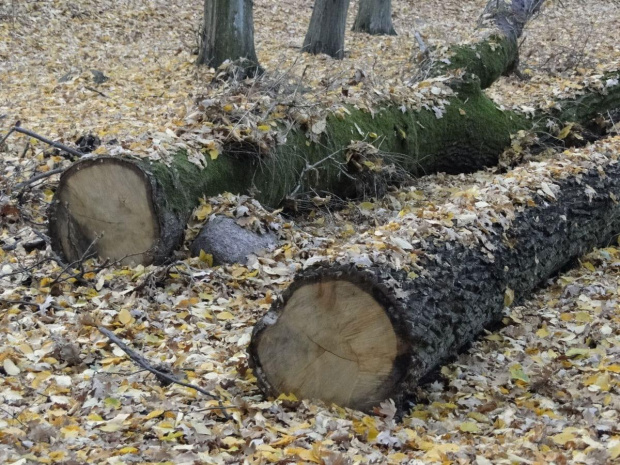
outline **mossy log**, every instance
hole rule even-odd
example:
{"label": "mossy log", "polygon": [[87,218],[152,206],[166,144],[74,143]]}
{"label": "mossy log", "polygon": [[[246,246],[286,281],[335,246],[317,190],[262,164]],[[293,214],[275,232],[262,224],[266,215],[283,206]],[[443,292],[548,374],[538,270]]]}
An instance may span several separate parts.
{"label": "mossy log", "polygon": [[467,247],[456,241],[431,243],[421,250],[419,265],[424,272],[414,279],[410,278],[406,270],[386,264],[361,269],[343,264],[312,267],[298,274],[294,282],[255,327],[249,349],[250,362],[261,389],[266,395],[276,397],[282,393],[293,393],[299,398],[312,398],[366,411],[391,397],[400,406],[421,379],[469,344],[487,326],[502,319],[506,296],[513,292],[517,302],[525,298],[539,285],[580,256],[595,247],[608,245],[620,228],[620,165],[612,163],[604,168],[604,173],[596,170],[558,182],[557,201],[536,200],[537,206],[527,208],[516,216],[510,228],[491,236],[487,247],[493,251],[493,260],[479,247]]}
{"label": "mossy log", "polygon": [[[264,205],[277,207],[293,193],[315,193],[350,198],[368,192],[369,187],[392,182],[401,172],[416,176],[439,171],[454,173],[470,172],[496,164],[504,148],[510,145],[510,135],[522,129],[536,128],[533,122],[516,113],[500,110],[482,91],[476,78],[472,76],[466,88],[461,82],[459,92],[451,98],[441,119],[430,110],[404,112],[397,106],[387,106],[373,114],[350,107],[348,117],[329,116],[320,143],[307,143],[308,139],[301,129],[290,132],[286,143],[277,147],[269,156],[261,158],[256,154],[222,154],[201,170],[183,152],[175,154],[170,165],[137,158],[103,157],[86,159],[76,163],[62,175],[50,212],[49,224],[53,247],[70,262],[81,259],[87,254],[137,264],[162,263],[180,245],[187,220],[200,197],[216,195],[225,191],[242,194],[250,193]],[[584,124],[607,110],[620,107],[620,85],[615,85],[605,95],[594,93],[562,103],[562,113]],[[394,165],[398,170],[373,173],[352,166],[347,151],[352,141],[363,140],[369,132],[377,134],[382,150],[373,156],[386,165]],[[546,118],[537,118],[544,124]]]}
{"label": "mossy log", "polygon": [[[518,57],[517,39],[526,21],[539,6],[541,0],[513,0],[510,7],[493,0],[488,15],[496,30],[478,43],[452,47],[448,60],[436,61],[428,71],[429,76],[445,75],[454,95],[443,98],[446,102],[439,116],[436,109],[406,110],[390,102],[371,113],[349,106],[346,114],[327,116],[325,130],[316,144],[309,142],[304,128],[297,127],[288,132],[286,143],[275,147],[269,155],[261,157],[258,150],[242,154],[225,152],[202,169],[189,162],[185,153],[176,153],[168,165],[141,159],[105,157],[80,161],[63,174],[52,205],[49,222],[53,248],[71,262],[90,254],[128,263],[162,263],[182,241],[185,223],[200,197],[214,195],[227,191],[255,196],[264,205],[277,207],[294,194],[311,193],[348,198],[364,193],[381,194],[370,189],[403,179],[404,174],[415,176],[438,171],[453,173],[470,172],[496,164],[505,147],[510,146],[510,135],[522,129],[537,129],[538,120],[545,124],[544,114],[532,121],[514,112],[500,110],[482,91],[513,67]],[[566,116],[571,121],[586,124],[599,114],[619,106],[620,86],[616,85],[605,94],[591,93],[572,101],[562,102],[562,113],[554,119]],[[377,164],[396,168],[370,173],[347,150],[353,142],[371,140],[374,135],[381,151],[371,154]]]}

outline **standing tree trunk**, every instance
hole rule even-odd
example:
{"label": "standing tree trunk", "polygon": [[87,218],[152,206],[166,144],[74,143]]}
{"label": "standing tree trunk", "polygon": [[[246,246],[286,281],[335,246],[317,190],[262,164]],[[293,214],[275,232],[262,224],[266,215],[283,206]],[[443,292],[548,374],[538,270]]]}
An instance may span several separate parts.
{"label": "standing tree trunk", "polygon": [[346,24],[346,19],[350,1],[348,0],[316,0],[314,6],[313,12],[307,34],[304,40],[303,51],[314,54],[318,54],[323,53],[337,59],[342,59],[344,56],[344,43]]}
{"label": "standing tree trunk", "polygon": [[391,15],[391,0],[360,0],[358,12],[353,26],[352,31],[357,32],[364,32],[373,35],[397,35],[393,25]]}
{"label": "standing tree trunk", "polygon": [[217,67],[227,60],[237,62],[247,75],[253,75],[260,70],[254,46],[253,4],[253,0],[205,0],[204,7],[204,15],[201,33],[201,44],[197,63]]}

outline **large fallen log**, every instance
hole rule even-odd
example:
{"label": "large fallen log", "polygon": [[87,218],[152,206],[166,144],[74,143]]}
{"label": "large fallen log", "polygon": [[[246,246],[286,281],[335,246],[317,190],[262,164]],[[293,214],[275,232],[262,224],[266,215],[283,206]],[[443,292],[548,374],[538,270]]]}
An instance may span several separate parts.
{"label": "large fallen log", "polygon": [[[589,170],[557,181],[555,186],[542,183],[541,194],[533,197],[535,206],[524,207],[507,227],[492,225],[481,245],[466,245],[460,240],[433,240],[431,235],[414,247],[402,241],[391,243],[402,246],[419,258],[418,262],[385,258],[390,249],[384,249],[369,266],[358,269],[347,256],[347,243],[334,253],[336,263],[314,266],[298,273],[294,282],[255,327],[249,349],[250,362],[261,389],[269,396],[292,392],[299,398],[314,398],[365,411],[390,397],[399,403],[413,390],[420,379],[468,345],[489,324],[500,321],[506,304],[526,298],[536,287],[590,249],[608,244],[620,229],[620,166],[617,162],[618,154],[601,152]],[[380,234],[369,232],[368,237],[390,237],[397,229],[387,224]],[[562,176],[562,171],[571,169],[572,161],[549,168]],[[400,225],[409,229],[409,223]]]}
{"label": "large fallen log", "polygon": [[[388,102],[373,113],[350,106],[343,112],[328,116],[318,142],[309,144],[305,129],[297,126],[288,132],[286,143],[275,147],[269,155],[262,156],[251,148],[244,153],[223,153],[201,170],[181,151],[173,156],[169,164],[142,159],[107,157],[79,161],[62,175],[51,209],[49,223],[53,248],[70,262],[83,258],[86,253],[94,253],[104,258],[144,264],[164,262],[182,241],[186,221],[200,197],[214,195],[227,191],[242,194],[250,193],[264,205],[278,207],[285,199],[293,197],[293,203],[303,194],[333,195],[341,198],[352,197],[402,178],[406,174],[415,176],[438,171],[453,173],[470,172],[496,163],[504,148],[510,145],[511,134],[524,129],[544,128],[545,118],[541,115],[534,122],[517,113],[500,110],[482,91],[513,66],[518,57],[517,39],[525,23],[540,5],[541,0],[521,0],[513,3],[510,10],[501,2],[493,0],[492,5],[504,5],[490,10],[486,17],[497,26],[476,43],[452,47],[442,61],[432,61],[426,75],[441,77],[419,83],[412,91],[425,95],[428,103],[421,109],[403,111],[403,107]],[[580,102],[563,102],[563,108],[579,105],[579,112],[566,113],[579,118],[578,123],[586,124],[599,114],[617,106],[620,101],[620,86],[615,86],[606,96],[593,91],[587,107]],[[366,142],[374,138],[381,147],[376,153],[361,153],[362,161],[370,161],[372,166],[385,166],[384,170],[372,170],[351,155],[351,142]],[[522,11],[522,4],[528,4],[532,10]]]}

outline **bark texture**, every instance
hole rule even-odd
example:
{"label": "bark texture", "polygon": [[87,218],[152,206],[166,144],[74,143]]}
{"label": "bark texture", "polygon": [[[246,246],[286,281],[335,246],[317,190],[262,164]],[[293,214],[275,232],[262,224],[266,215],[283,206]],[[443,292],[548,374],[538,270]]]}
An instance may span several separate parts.
{"label": "bark texture", "polygon": [[201,33],[201,44],[197,63],[217,67],[227,60],[238,63],[249,74],[253,74],[260,70],[254,45],[253,0],[205,0],[204,7],[204,15]]}
{"label": "bark texture", "polygon": [[391,14],[391,0],[360,0],[358,11],[352,30],[355,32],[364,32],[373,35],[397,35],[393,26]]}
{"label": "bark texture", "polygon": [[342,59],[344,56],[344,48],[346,21],[350,0],[315,0],[313,11],[308,30],[303,45],[303,51],[313,54],[319,54],[323,53],[337,59]]}
{"label": "bark texture", "polygon": [[[374,266],[361,270],[354,266],[318,267],[300,272],[293,284],[256,325],[249,350],[251,362],[260,387],[270,397],[282,393],[272,379],[278,379],[278,373],[265,371],[258,347],[282,343],[281,339],[263,337],[281,321],[287,302],[306,286],[344,280],[357,286],[360,293],[366,292],[382,305],[398,338],[398,354],[394,359],[390,372],[375,395],[345,406],[367,410],[388,397],[400,401],[413,390],[420,379],[468,345],[488,324],[501,321],[504,305],[504,296],[507,289],[513,290],[517,302],[527,297],[533,290],[575,259],[595,247],[607,245],[620,230],[620,204],[615,200],[620,193],[620,164],[606,166],[604,174],[594,171],[584,174],[580,179],[572,178],[559,182],[560,190],[554,203],[537,198],[537,205],[519,214],[508,231],[496,231],[491,243],[496,247],[493,262],[480,249],[468,248],[455,241],[427,246],[421,265],[426,273],[415,279],[410,279],[405,271],[387,266]],[[334,400],[334,393],[326,381],[319,397],[328,402]],[[277,353],[278,347],[269,347],[270,353]],[[328,318],[322,323],[329,326],[332,320]],[[347,343],[353,346],[356,341],[350,338]]]}

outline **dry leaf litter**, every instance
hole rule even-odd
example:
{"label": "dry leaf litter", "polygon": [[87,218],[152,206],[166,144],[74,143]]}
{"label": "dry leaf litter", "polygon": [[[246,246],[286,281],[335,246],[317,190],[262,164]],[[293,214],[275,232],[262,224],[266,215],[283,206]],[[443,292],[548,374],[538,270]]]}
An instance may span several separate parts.
{"label": "dry leaf litter", "polygon": [[[587,147],[539,157],[505,173],[489,171],[459,176],[432,175],[381,199],[346,204],[339,211],[322,210],[295,221],[267,211],[251,199],[225,194],[201,203],[188,228],[189,239],[212,213],[233,216],[246,227],[277,230],[282,240],[277,250],[254,257],[244,266],[211,267],[210,256],[181,260],[168,267],[124,268],[88,262],[79,270],[64,270],[46,249],[27,252],[24,246],[38,239],[45,221],[45,209],[53,194],[49,184],[27,191],[21,200],[2,198],[2,241],[0,353],[0,460],[4,463],[381,463],[611,463],[620,457],[620,317],[617,309],[620,249],[615,243],[583,258],[578,268],[555,279],[523,306],[507,309],[504,329],[486,335],[455,362],[442,368],[439,380],[418,390],[419,404],[398,423],[392,403],[386,402],[371,415],[287,396],[267,401],[258,392],[245,352],[253,325],[299,269],[322,260],[368,263],[387,261],[419,274],[414,253],[424,241],[445,238],[484,248],[491,223],[508,229],[515,214],[539,197],[553,203],[557,180],[618,161],[620,138],[611,138]],[[20,119],[24,126],[69,145],[86,132],[98,135],[104,142],[94,153],[129,153],[164,159],[174,147],[185,146],[198,157],[216,157],[224,143],[234,137],[268,146],[279,133],[268,128],[283,121],[320,121],[322,108],[338,111],[344,102],[370,108],[386,95],[414,107],[409,79],[416,69],[416,28],[433,47],[466,41],[485,2],[394,2],[396,37],[376,38],[348,33],[348,56],[341,62],[298,54],[312,6],[310,1],[274,2],[255,1],[257,51],[265,69],[282,71],[264,82],[236,83],[217,79],[225,70],[198,69],[191,63],[202,2],[19,2],[0,6],[0,117],[5,127]],[[530,26],[524,47],[526,82],[506,77],[489,91],[505,108],[546,107],[549,99],[573,95],[607,70],[618,69],[619,49],[610,32],[619,25],[618,7],[606,2],[564,1],[553,5]],[[35,173],[70,163],[40,144],[17,137],[8,139],[2,162],[3,186],[11,186]],[[154,363],[168,363],[175,373],[221,397],[233,419],[226,419],[216,402],[180,385],[162,387],[96,330],[97,323],[112,329]]]}

